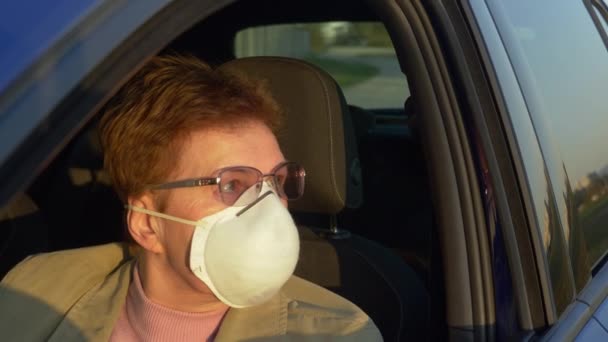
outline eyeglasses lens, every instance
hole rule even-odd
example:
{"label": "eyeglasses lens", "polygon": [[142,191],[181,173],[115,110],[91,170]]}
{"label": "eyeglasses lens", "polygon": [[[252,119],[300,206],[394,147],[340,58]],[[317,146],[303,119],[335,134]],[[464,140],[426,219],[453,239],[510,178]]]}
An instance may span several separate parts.
{"label": "eyeglasses lens", "polygon": [[282,196],[289,200],[294,200],[299,198],[302,196],[304,189],[304,184],[305,174],[303,168],[299,165],[295,163],[286,163],[276,171],[275,176],[277,187],[281,193]]}
{"label": "eyeglasses lens", "polygon": [[[260,193],[262,185],[262,174],[256,169],[248,167],[237,167],[224,170],[220,175],[220,193],[223,201],[226,205],[233,206],[244,206],[249,204],[256,200]],[[304,169],[296,163],[288,162],[279,167],[275,172],[273,177],[275,189],[280,196],[289,200],[294,200],[299,198],[303,195],[305,174]]]}
{"label": "eyeglasses lens", "polygon": [[261,173],[255,169],[249,168],[232,168],[226,170],[219,175],[220,179],[220,191],[222,200],[226,205],[233,206],[242,206],[247,205],[252,202],[258,197],[261,186],[260,181]]}

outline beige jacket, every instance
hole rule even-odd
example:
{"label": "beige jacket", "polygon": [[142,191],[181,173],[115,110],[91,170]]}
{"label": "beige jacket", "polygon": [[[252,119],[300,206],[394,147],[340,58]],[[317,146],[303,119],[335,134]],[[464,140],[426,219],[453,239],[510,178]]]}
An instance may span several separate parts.
{"label": "beige jacket", "polygon": [[[9,272],[0,284],[0,339],[7,341],[107,341],[124,303],[131,278],[133,261],[124,245],[116,243],[106,245],[31,256]],[[278,294],[268,302],[255,307],[243,309],[229,309],[221,325],[215,341],[316,341],[320,340],[355,341],[381,341],[381,335],[369,317],[353,304],[339,296],[293,275]]]}

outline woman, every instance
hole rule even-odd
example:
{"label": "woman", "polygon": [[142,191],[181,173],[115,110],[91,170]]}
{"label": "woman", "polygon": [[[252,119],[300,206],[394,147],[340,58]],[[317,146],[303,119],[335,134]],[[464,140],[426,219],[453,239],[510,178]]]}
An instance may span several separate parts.
{"label": "woman", "polygon": [[382,339],[372,321],[352,303],[315,285],[293,276],[299,250],[298,232],[287,210],[287,201],[300,197],[304,189],[305,170],[295,162],[285,160],[275,138],[281,119],[279,108],[261,84],[215,70],[195,58],[170,56],[155,58],[134,76],[107,105],[100,127],[105,166],[127,210],[126,220],[129,235],[137,247],[136,253],[125,253],[121,245],[114,244],[40,255],[26,259],[6,276],[0,289],[0,317],[9,317],[0,322],[0,330],[6,340],[45,340],[177,341],[275,339],[340,339],[369,341]]}

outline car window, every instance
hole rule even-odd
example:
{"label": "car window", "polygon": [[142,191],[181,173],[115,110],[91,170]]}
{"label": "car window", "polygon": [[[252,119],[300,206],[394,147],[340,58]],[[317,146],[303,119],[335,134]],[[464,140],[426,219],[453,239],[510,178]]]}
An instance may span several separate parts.
{"label": "car window", "polygon": [[[582,288],[588,278],[581,276],[590,273],[592,265],[598,262],[608,249],[608,152],[606,148],[605,135],[608,128],[608,104],[605,100],[605,90],[608,83],[608,51],[590,15],[582,1],[510,1],[498,1],[508,20],[509,27],[499,27],[500,32],[508,30],[515,33],[517,44],[507,44],[511,52],[523,57],[523,63],[513,63],[518,78],[530,80],[531,88],[522,87],[550,174],[551,183],[556,192],[559,210],[565,241],[578,289]],[[545,251],[548,255],[552,248],[562,248],[551,241],[556,238],[542,230]],[[554,284],[554,293],[559,286],[555,274],[551,274]],[[567,303],[568,299],[556,304],[560,312]],[[583,232],[579,242],[576,232]],[[551,8],[551,15],[547,15],[546,8]]]}
{"label": "car window", "polygon": [[0,65],[4,66],[0,70],[0,92],[4,89],[10,82],[60,37],[74,24],[100,2],[93,0],[73,1],[61,0],[49,2],[43,2],[32,0],[22,0],[20,1],[8,1],[0,3],[0,52]]}
{"label": "car window", "polygon": [[234,46],[236,57],[265,56],[273,55],[303,59],[320,67],[333,76],[340,85],[349,104],[367,108],[403,108],[404,101],[410,96],[406,78],[402,73],[390,38],[382,23],[372,22],[324,22],[322,23],[287,24],[263,26],[248,28],[237,33]]}
{"label": "car window", "polygon": [[601,19],[599,21],[601,25],[604,32],[608,32],[608,23],[606,20],[606,18],[599,8],[596,6],[594,6],[593,9],[597,16],[597,17]]}

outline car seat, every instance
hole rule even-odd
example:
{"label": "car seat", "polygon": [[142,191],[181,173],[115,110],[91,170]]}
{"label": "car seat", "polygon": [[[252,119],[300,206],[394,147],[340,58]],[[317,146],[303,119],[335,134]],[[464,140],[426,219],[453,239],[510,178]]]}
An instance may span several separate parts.
{"label": "car seat", "polygon": [[[300,162],[307,171],[306,189],[303,198],[289,204],[301,234],[300,260],[296,270],[297,275],[332,290],[355,303],[368,314],[379,328],[386,341],[399,341],[404,339],[421,340],[428,334],[429,298],[422,282],[412,269],[396,254],[379,244],[352,233],[337,224],[336,215],[346,207],[355,208],[363,202],[363,194],[360,164],[358,160],[355,135],[345,99],[337,83],[324,71],[308,63],[294,59],[279,57],[250,57],[227,62],[219,68],[232,72],[242,73],[265,82],[285,112],[286,129],[278,136],[280,144],[287,159]],[[368,229],[392,229],[388,227],[375,226]]]}
{"label": "car seat", "polygon": [[[349,106],[349,110],[354,122],[357,139],[359,158],[363,166],[362,181],[365,191],[365,199],[379,199],[364,201],[361,207],[354,210],[342,210],[337,220],[360,235],[394,249],[415,269],[428,288],[430,267],[431,237],[434,225],[429,183],[422,148],[414,126],[417,115],[413,100],[410,96],[405,103],[403,112],[396,112],[379,110],[373,113],[354,106]],[[401,215],[399,221],[395,221],[396,213]],[[376,227],[392,227],[392,229],[377,229]]]}

